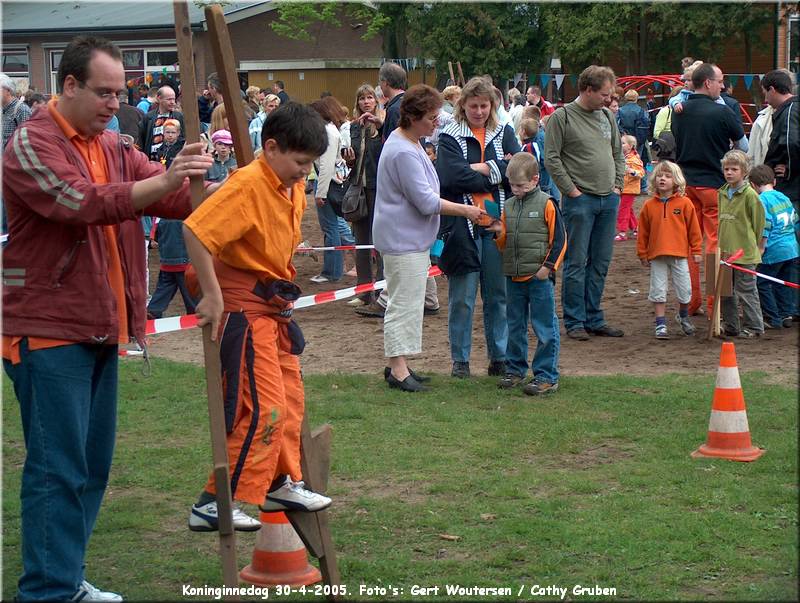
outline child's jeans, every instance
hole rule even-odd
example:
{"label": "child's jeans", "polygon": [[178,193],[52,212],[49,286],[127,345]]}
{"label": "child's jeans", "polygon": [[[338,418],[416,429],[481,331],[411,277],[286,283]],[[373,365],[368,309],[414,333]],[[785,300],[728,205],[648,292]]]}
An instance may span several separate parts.
{"label": "child's jeans", "polygon": [[559,324],[555,309],[554,292],[554,284],[552,279],[540,280],[535,277],[525,282],[515,282],[508,276],[506,280],[507,302],[506,309],[509,333],[506,354],[507,372],[524,377],[528,370],[528,319],[530,321],[538,341],[532,364],[534,381],[550,383],[557,383],[559,379],[558,365],[560,345]]}
{"label": "child's jeans", "polygon": [[622,194],[620,198],[620,202],[617,219],[617,233],[624,233],[630,230],[635,231],[638,227],[638,223],[633,208],[636,196],[632,194]]}
{"label": "child's jeans", "polygon": [[[740,323],[738,309],[739,302],[741,302],[743,313],[743,328],[753,333],[763,333],[764,329],[762,313],[758,293],[755,276],[732,268],[733,296],[721,296],[721,309],[723,326],[726,331],[738,333],[740,329]],[[755,270],[756,265],[740,265],[751,270]]]}
{"label": "child's jeans", "polygon": [[[798,290],[787,286],[772,282],[766,279],[758,279],[757,284],[764,321],[774,326],[780,326],[783,319],[791,316],[798,315]],[[770,264],[760,264],[757,271],[769,276],[794,283],[798,283],[798,257],[786,261]]]}

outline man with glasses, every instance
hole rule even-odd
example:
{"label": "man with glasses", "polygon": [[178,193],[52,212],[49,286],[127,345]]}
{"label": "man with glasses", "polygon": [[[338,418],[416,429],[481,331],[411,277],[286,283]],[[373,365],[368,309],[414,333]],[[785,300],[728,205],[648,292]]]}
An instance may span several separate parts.
{"label": "man with glasses", "polygon": [[121,601],[121,596],[98,590],[85,579],[83,566],[88,544],[106,487],[114,448],[116,421],[118,344],[133,339],[144,344],[146,286],[143,265],[145,261],[140,213],[182,219],[192,211],[187,177],[204,175],[212,162],[199,143],[186,146],[167,170],[105,128],[119,108],[118,94],[125,90],[125,75],[120,50],[108,40],[88,36],[73,39],[64,51],[56,80],[61,93],[15,131],[3,155],[3,194],[8,210],[10,238],[3,255],[3,362],[20,405],[26,450],[21,489],[22,566],[16,600]]}
{"label": "man with glasses", "polygon": [[[704,63],[695,68],[691,75],[693,90],[684,104],[681,112],[674,111],[671,126],[676,144],[676,161],[683,171],[687,183],[686,194],[693,201],[703,234],[706,254],[713,253],[717,247],[718,205],[717,189],[725,183],[720,161],[734,142],[737,147],[746,152],[747,142],[740,119],[724,103],[718,104],[724,85],[722,70],[714,64]],[[696,314],[702,306],[699,265],[689,257],[689,265],[692,282],[692,298],[689,305],[689,314]],[[708,299],[709,309],[712,300]]]}
{"label": "man with glasses", "polygon": [[181,132],[185,132],[182,113],[175,110],[176,104],[176,94],[171,86],[162,86],[157,93],[157,106],[146,115],[141,131],[142,149],[148,155],[151,160],[157,160],[158,149],[163,142],[163,125],[169,119],[175,119],[180,122]]}

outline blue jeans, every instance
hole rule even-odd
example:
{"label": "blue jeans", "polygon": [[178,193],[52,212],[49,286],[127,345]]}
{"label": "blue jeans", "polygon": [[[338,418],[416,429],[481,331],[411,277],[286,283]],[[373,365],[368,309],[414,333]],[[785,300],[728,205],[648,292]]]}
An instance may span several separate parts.
{"label": "blue jeans", "polygon": [[603,197],[584,193],[574,199],[564,195],[561,202],[561,209],[565,222],[568,244],[564,262],[562,289],[562,302],[564,323],[567,331],[580,328],[599,329],[606,324],[600,305],[608,270],[612,256],[620,196],[612,193]]}
{"label": "blue jeans", "polygon": [[[339,218],[327,201],[322,207],[317,206],[317,211],[319,224],[324,236],[324,246],[338,246],[342,245],[340,230]],[[323,255],[323,267],[321,275],[332,281],[337,281],[342,278],[343,270],[343,251],[325,251]]]}
{"label": "blue jeans", "polygon": [[176,292],[180,291],[186,310],[187,314],[194,313],[197,302],[193,299],[185,283],[185,272],[168,272],[160,271],[156,288],[147,307],[147,311],[155,318],[161,318],[163,314],[167,309]]}
{"label": "blue jeans", "polygon": [[554,283],[552,279],[540,280],[535,277],[525,282],[515,282],[508,276],[506,281],[508,328],[509,333],[506,357],[507,372],[525,377],[528,370],[528,319],[530,321],[538,341],[532,364],[534,380],[538,382],[557,383],[559,379],[558,363],[560,346],[560,337],[558,319],[555,310]]}
{"label": "blue jeans", "polygon": [[347,221],[343,218],[337,216],[338,220],[338,229],[341,242],[341,245],[355,245],[355,239],[351,229]]}
{"label": "blue jeans", "polygon": [[473,313],[479,284],[483,305],[484,329],[488,355],[490,362],[505,361],[508,338],[508,327],[506,319],[506,284],[502,269],[502,258],[491,234],[484,232],[476,241],[482,270],[464,275],[448,277],[448,329],[452,362],[469,362],[471,350]]}
{"label": "blue jeans", "polygon": [[87,547],[106,487],[114,449],[116,421],[118,349],[116,345],[71,344],[32,352],[25,338],[20,345],[21,363],[14,365],[4,359],[4,367],[13,384],[20,407],[25,443],[27,452],[22,474],[21,509],[23,574],[18,583],[17,600],[66,600],[74,596],[83,578],[83,566]]}
{"label": "blue jeans", "polygon": [[[779,327],[783,319],[791,316],[798,315],[798,290],[765,279],[757,278],[757,284],[764,321]],[[772,264],[759,264],[757,271],[769,276],[794,283],[798,283],[798,258]]]}

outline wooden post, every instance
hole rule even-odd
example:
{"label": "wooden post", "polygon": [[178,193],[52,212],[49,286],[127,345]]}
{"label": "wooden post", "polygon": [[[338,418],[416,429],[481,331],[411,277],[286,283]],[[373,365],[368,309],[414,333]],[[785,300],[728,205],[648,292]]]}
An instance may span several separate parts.
{"label": "wooden post", "polygon": [[[232,504],[221,380],[221,369],[218,342],[211,341],[211,325],[203,327],[203,342],[206,373],[209,422],[212,444],[212,456],[214,471],[218,512],[218,527],[223,575],[224,586],[238,586],[239,582],[236,555],[236,543],[232,517]],[[199,111],[195,96],[195,76],[191,32],[187,6],[184,0],[175,0],[174,5],[175,25],[181,80],[181,90],[183,94],[184,136],[187,143],[200,142]],[[193,206],[197,206],[202,200],[204,193],[203,179],[199,176],[191,178],[190,183]]]}
{"label": "wooden post", "polygon": [[[721,301],[720,299],[722,295],[730,295],[732,286],[732,270],[728,266],[724,266],[719,263],[719,250],[716,251],[717,263],[717,272],[715,282],[713,305],[713,309],[707,337],[707,340],[711,340],[712,336],[721,334],[720,317]],[[705,276],[708,280],[709,275]]]}
{"label": "wooden post", "polygon": [[239,167],[246,165],[254,159],[254,152],[250,143],[248,131],[248,124],[245,118],[244,110],[229,33],[221,6],[216,4],[205,7],[205,15],[210,37],[212,52],[217,70],[223,85],[223,95],[226,113],[233,140],[236,159]]}
{"label": "wooden post", "polygon": [[454,85],[455,84],[458,83],[457,82],[454,74],[452,62],[448,61],[448,67],[450,79]]}
{"label": "wooden post", "polygon": [[458,61],[457,64],[457,68],[459,76],[460,81],[459,85],[463,88],[465,85],[465,79],[463,74],[462,67],[460,61]]}

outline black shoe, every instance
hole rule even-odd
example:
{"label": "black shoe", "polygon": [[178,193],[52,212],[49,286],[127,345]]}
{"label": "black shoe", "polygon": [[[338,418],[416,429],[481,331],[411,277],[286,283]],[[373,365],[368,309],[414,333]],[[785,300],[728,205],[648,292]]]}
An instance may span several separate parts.
{"label": "black shoe", "polygon": [[453,362],[453,368],[452,366],[451,376],[454,377],[464,379],[470,377],[470,368],[468,362],[460,362],[456,361],[458,362]]}
{"label": "black shoe", "polygon": [[424,315],[436,315],[438,314],[440,309],[439,307],[435,308],[431,308],[425,307],[424,310]]}
{"label": "black shoe", "polygon": [[586,328],[585,330],[589,333],[597,336],[614,337],[620,337],[624,336],[624,332],[622,330],[611,327],[608,325],[603,325],[602,327],[595,329]]}
{"label": "black shoe", "polygon": [[507,370],[505,361],[491,361],[488,370],[488,376],[501,376],[505,375]]}
{"label": "black shoe", "polygon": [[422,385],[413,378],[411,374],[401,381],[394,377],[390,372],[386,380],[390,388],[396,388],[406,392],[414,392],[427,391],[426,387]]}
{"label": "black shoe", "polygon": [[579,328],[568,330],[566,334],[569,338],[574,339],[581,341],[586,341],[590,339],[589,335],[585,329],[579,327]]}
{"label": "black shoe", "polygon": [[378,302],[373,302],[367,305],[355,308],[355,312],[361,316],[383,318],[385,314],[385,309]]}
{"label": "black shoe", "polygon": [[791,317],[787,317],[782,320],[782,327],[785,328],[791,328],[793,323],[793,321]]}
{"label": "black shoe", "polygon": [[[419,383],[423,383],[428,382],[432,379],[430,377],[415,373],[412,369],[408,368],[410,375]],[[384,377],[388,382],[388,379],[391,374],[391,367],[384,367]]]}

